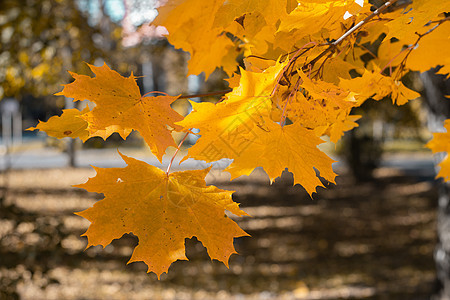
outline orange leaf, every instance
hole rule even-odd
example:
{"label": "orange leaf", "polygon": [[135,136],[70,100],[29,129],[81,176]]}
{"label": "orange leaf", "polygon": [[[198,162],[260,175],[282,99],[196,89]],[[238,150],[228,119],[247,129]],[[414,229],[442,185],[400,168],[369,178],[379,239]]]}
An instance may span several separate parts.
{"label": "orange leaf", "polygon": [[62,116],[54,116],[50,118],[47,122],[39,122],[36,127],[31,127],[26,130],[30,130],[28,131],[37,130],[44,131],[50,136],[58,138],[62,138],[67,137],[76,138],[78,137],[84,142],[90,137],[87,129],[88,123],[80,117],[80,116],[89,111],[89,107],[86,107],[82,112],[77,109],[69,109],[63,110]]}
{"label": "orange leaf", "polygon": [[414,99],[420,96],[420,94],[404,86],[402,82],[394,80],[394,78],[382,75],[378,67],[374,65],[374,70],[372,71],[365,70],[364,74],[360,77],[354,78],[349,80],[341,79],[339,86],[342,88],[349,90],[355,93],[359,104],[361,104],[367,99],[371,97],[375,100],[380,100],[389,95],[391,95],[393,104],[402,105],[406,103],[410,100]]}
{"label": "orange leaf", "polygon": [[161,161],[167,147],[176,145],[167,126],[180,130],[180,126],[173,124],[184,118],[173,110],[169,105],[178,98],[169,96],[147,97],[142,97],[133,75],[127,78],[110,69],[105,63],[101,68],[87,64],[96,76],[92,78],[88,76],[70,72],[76,81],[65,85],[63,91],[57,94],[72,98],[76,101],[87,99],[98,105],[84,118],[89,123],[88,130],[92,135],[109,127],[110,131],[117,130],[125,139],[129,132],[125,129],[133,129],[139,131],[154,154]]}
{"label": "orange leaf", "polygon": [[242,175],[248,175],[257,167],[263,167],[266,172],[272,181],[277,177],[287,168],[294,176],[294,184],[301,184],[310,195],[315,192],[317,186],[323,186],[322,182],[318,178],[314,169],[316,169],[320,172],[320,176],[333,183],[336,175],[332,169],[333,160],[316,147],[323,142],[313,131],[307,129],[296,123],[282,127],[280,125],[267,119],[264,126],[255,126],[253,131],[247,135],[248,141],[246,148],[241,151],[235,158],[232,164],[225,170],[231,173],[232,179]]}
{"label": "orange leaf", "polygon": [[[230,134],[235,137],[239,136],[235,132],[243,133],[247,132],[253,128],[254,124],[261,120],[261,116],[268,115],[272,108],[271,99],[271,94],[276,84],[276,82],[286,64],[279,62],[260,73],[241,70],[241,75],[239,78],[239,85],[234,87],[232,91],[225,95],[225,100],[217,104],[213,104],[208,102],[198,103],[192,102],[193,110],[185,119],[177,124],[183,126],[186,130],[190,128],[198,128],[202,136],[190,149],[188,153],[190,158],[201,159],[209,162],[225,158],[233,158],[239,147],[236,140],[232,147],[227,139]],[[214,141],[212,145],[210,141]],[[212,149],[214,153],[210,153]]]}
{"label": "orange leaf", "polygon": [[248,215],[230,198],[233,191],[225,191],[212,186],[206,186],[204,178],[210,169],[176,172],[168,175],[158,168],[121,154],[128,166],[124,168],[95,168],[97,175],[84,184],[76,186],[91,192],[103,193],[106,197],[87,210],[77,213],[92,223],[84,235],[88,237],[88,246],[99,245],[105,246],[127,233],[132,233],[139,238],[139,244],[135,249],[129,262],[142,261],[148,265],[148,272],[155,272],[159,278],[162,273],[167,272],[171,263],[177,260],[186,260],[184,240],[196,236],[206,248],[211,259],[216,259],[228,266],[228,261],[231,254],[236,253],[233,244],[233,238],[248,235],[233,221],[225,215],[224,211],[227,210],[238,216]]}
{"label": "orange leaf", "polygon": [[427,147],[432,150],[433,153],[443,152],[447,152],[447,154],[443,161],[439,163],[440,169],[436,177],[442,177],[446,181],[450,181],[450,158],[448,154],[450,151],[450,119],[446,119],[444,125],[447,132],[445,133],[433,133],[433,139],[426,144],[426,148]]}
{"label": "orange leaf", "polygon": [[105,141],[112,133],[117,132],[125,139],[131,131],[131,129],[125,128],[115,125],[109,126],[104,129],[100,129],[91,133],[88,131],[89,119],[91,112],[87,106],[86,108],[81,111],[77,109],[69,109],[63,110],[62,116],[53,116],[46,122],[40,121],[36,127],[31,127],[26,130],[30,131],[38,129],[47,133],[47,135],[58,138],[63,138],[67,137],[74,138],[79,138],[84,142],[88,139],[95,136],[102,137]]}
{"label": "orange leaf", "polygon": [[219,66],[223,66],[225,71],[230,74],[236,69],[237,64],[235,58],[237,54],[234,44],[223,32],[223,28],[213,26],[215,16],[223,1],[183,0],[168,1],[165,5],[158,8],[158,15],[152,24],[164,26],[169,31],[168,41],[177,48],[181,48],[191,54],[191,58],[188,65],[189,74],[199,74],[204,71],[206,78]]}

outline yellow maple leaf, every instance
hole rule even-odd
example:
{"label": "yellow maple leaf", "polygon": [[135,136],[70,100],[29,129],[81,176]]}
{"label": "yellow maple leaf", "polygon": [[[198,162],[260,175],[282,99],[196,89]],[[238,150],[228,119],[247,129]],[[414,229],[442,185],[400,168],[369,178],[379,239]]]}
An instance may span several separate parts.
{"label": "yellow maple leaf", "polygon": [[204,127],[219,127],[223,130],[231,131],[236,127],[250,119],[254,118],[266,111],[270,108],[270,96],[278,78],[286,63],[277,63],[276,65],[268,68],[262,72],[251,72],[241,69],[241,75],[239,78],[239,86],[235,87],[231,92],[225,95],[225,100],[215,105],[211,103],[199,103],[191,102],[194,111],[187,116],[183,121],[176,123],[186,128],[197,128],[207,130],[209,129]]}
{"label": "yellow maple leaf", "polygon": [[350,70],[358,68],[356,66],[351,64],[343,60],[339,57],[327,60],[324,64],[324,68],[323,77],[323,81],[332,83],[337,84],[341,78],[346,79],[351,79]]}
{"label": "yellow maple leaf", "polygon": [[[283,43],[290,43],[304,39],[306,37],[319,43],[325,43],[330,40],[339,38],[347,29],[351,27],[355,19],[351,18],[344,19],[344,15],[348,12],[359,17],[364,15],[370,12],[370,6],[367,2],[362,7],[354,1],[341,0],[325,1],[298,1],[299,3],[288,16],[281,19],[277,33],[289,33],[289,39]],[[275,38],[275,45],[278,45],[279,38]],[[286,51],[292,51],[283,47]]]}
{"label": "yellow maple leaf", "polygon": [[[297,30],[312,35],[318,32],[324,28],[331,28],[339,20],[341,20],[346,10],[341,4],[342,1],[324,1],[321,3],[311,3],[305,2],[298,6],[290,13],[288,17],[283,19],[277,31],[288,31]],[[333,11],[338,8],[340,10]]]}
{"label": "yellow maple leaf", "polygon": [[53,116],[46,122],[40,121],[36,127],[31,127],[26,130],[30,131],[38,129],[38,130],[46,132],[50,136],[58,138],[63,138],[67,137],[74,138],[79,138],[84,142],[88,139],[95,136],[101,137],[105,140],[115,132],[119,133],[124,140],[132,130],[128,128],[122,128],[121,126],[115,125],[109,126],[103,129],[101,128],[91,133],[88,129],[89,121],[91,117],[91,110],[87,107],[81,111],[77,109],[69,109],[63,110],[62,116]]}
{"label": "yellow maple leaf", "polygon": [[114,133],[117,133],[125,140],[132,130],[132,128],[123,128],[122,126],[116,125],[111,125],[104,128],[97,125],[94,117],[91,111],[89,111],[81,116],[82,119],[88,123],[89,137],[93,137],[97,136],[100,137],[105,140]]}
{"label": "yellow maple leaf", "polygon": [[105,64],[100,67],[87,64],[96,77],[91,77],[70,72],[76,81],[69,84],[64,85],[64,90],[55,95],[62,95],[71,98],[75,101],[88,99],[98,105],[90,112],[82,116],[89,124],[87,130],[93,135],[104,130],[109,131],[118,130],[125,139],[129,128],[139,131],[153,153],[161,161],[167,147],[176,145],[167,126],[173,129],[182,129],[174,123],[184,118],[173,110],[169,105],[178,98],[169,96],[147,97],[142,97],[133,74],[126,78],[111,69]]}
{"label": "yellow maple leaf", "polygon": [[426,26],[430,20],[435,20],[438,15],[450,10],[450,2],[438,0],[418,0],[414,1],[402,11],[400,16],[397,16],[391,21],[385,24],[390,29],[385,39],[389,40],[394,37],[400,40],[404,44],[412,44],[417,38],[419,34],[423,34],[433,26]]}
{"label": "yellow maple leaf", "polygon": [[301,184],[310,195],[315,192],[317,186],[323,186],[314,169],[320,172],[320,176],[333,183],[336,176],[332,168],[333,160],[316,147],[324,142],[315,135],[314,131],[307,129],[296,123],[282,127],[278,124],[266,119],[264,126],[255,126],[251,133],[247,134],[249,142],[246,148],[241,151],[234,159],[232,163],[225,171],[230,172],[232,179],[242,175],[248,175],[257,167],[263,167],[271,181],[280,176],[283,171],[287,168],[294,176],[294,184]]}
{"label": "yellow maple leaf", "polygon": [[419,42],[417,47],[412,50],[406,62],[406,66],[412,70],[416,70],[422,72],[426,71],[433,67],[440,65],[443,66],[439,69],[438,74],[446,74],[450,73],[450,22],[444,22],[429,34],[424,36]]}
{"label": "yellow maple leaf", "polygon": [[[237,149],[230,148],[229,139],[230,135],[240,139],[241,134],[249,132],[256,123],[260,121],[262,116],[267,115],[271,109],[271,94],[276,84],[276,80],[280,75],[286,63],[278,63],[261,72],[252,72],[241,70],[241,75],[239,78],[239,85],[233,88],[233,90],[225,96],[225,100],[217,104],[207,103],[199,103],[191,102],[194,110],[182,121],[177,123],[186,129],[195,128],[199,129],[201,137],[189,150],[187,157],[191,157],[209,162],[217,160],[221,158],[232,158]],[[214,155],[210,154],[213,149],[221,150]],[[210,144],[211,139],[215,141],[214,144]]]}
{"label": "yellow maple leaf", "polygon": [[307,90],[308,94],[315,99],[326,99],[329,104],[337,107],[341,109],[346,109],[355,106],[355,102],[349,92],[340,88],[334,84],[320,80],[311,80],[306,74],[299,70],[298,73],[302,80],[301,87]]}
{"label": "yellow maple leaf", "polygon": [[433,133],[433,139],[426,144],[426,148],[427,147],[432,150],[433,153],[443,152],[447,152],[447,154],[442,162],[439,163],[440,169],[436,177],[442,177],[446,181],[450,181],[450,159],[449,155],[450,151],[450,119],[446,119],[444,123],[444,126],[447,132],[443,133]]}
{"label": "yellow maple leaf", "polygon": [[89,107],[87,107],[81,111],[77,109],[65,109],[61,115],[62,116],[53,116],[46,122],[39,121],[36,127],[31,127],[26,130],[30,130],[28,131],[37,130],[44,131],[50,136],[58,138],[70,137],[73,138],[80,138],[84,142],[90,137],[88,129],[87,131],[88,123],[81,118],[81,116],[89,111]]}
{"label": "yellow maple leaf", "polygon": [[186,238],[196,237],[207,249],[209,256],[222,262],[227,266],[230,255],[236,252],[233,245],[233,239],[237,237],[248,236],[235,222],[225,215],[225,209],[238,216],[248,215],[230,198],[233,191],[225,191],[212,186],[206,186],[204,179],[210,169],[176,172],[168,175],[158,168],[121,154],[127,164],[126,168],[95,168],[97,175],[78,187],[83,188],[90,192],[103,193],[106,198],[94,204],[94,206],[76,214],[89,220],[91,224],[84,234],[88,239],[88,247],[100,244],[104,247],[125,234],[132,233],[138,237],[139,243],[128,262],[142,261],[148,265],[148,272],[155,272],[159,279],[161,274],[168,271],[170,265],[177,260],[187,260],[184,243]]}
{"label": "yellow maple leaf", "polygon": [[224,2],[222,6],[219,9],[214,20],[214,26],[220,26],[223,28],[229,29],[229,25],[234,21],[241,26],[241,28],[246,29],[245,23],[250,18],[257,16],[257,15],[262,17],[262,26],[273,26],[276,30],[276,24],[280,18],[283,18],[287,16],[287,12],[288,6],[293,6],[295,0],[263,0],[265,1],[257,0],[229,0]]}
{"label": "yellow maple leaf", "polygon": [[[274,38],[281,19],[287,17],[287,10],[292,11],[291,6],[297,5],[296,1],[288,0],[266,0],[262,1],[258,0],[231,0],[225,2],[218,11],[214,21],[214,25],[223,27],[224,30],[239,38],[243,42],[239,46],[244,49],[245,55],[250,55],[255,49],[259,54],[267,52],[270,44],[274,44]],[[275,60],[281,53],[273,57]]]}
{"label": "yellow maple leaf", "polygon": [[[159,13],[153,24],[166,27],[169,33],[167,37],[169,42],[177,48],[181,48],[190,53],[191,57],[188,64],[189,74],[198,74],[204,71],[207,78],[216,67],[222,67],[227,74],[234,72],[238,64],[235,58],[245,50],[254,48],[261,52],[262,47],[267,50],[269,43],[274,44],[273,39],[281,18],[287,17],[287,11],[291,11],[298,3],[294,0],[231,0],[223,1],[213,0],[209,1],[197,0],[172,0],[167,2],[158,9]],[[287,49],[284,53],[292,49]]]}
{"label": "yellow maple leaf", "polygon": [[229,75],[236,69],[237,63],[235,59],[238,53],[235,49],[234,43],[223,33],[223,27],[213,26],[215,17],[223,1],[213,0],[209,1],[197,0],[172,0],[157,9],[159,13],[153,24],[166,27],[169,33],[167,37],[169,42],[177,48],[181,48],[191,54],[191,59],[188,64],[189,74],[199,74],[204,71],[207,77],[218,67],[222,66]]}
{"label": "yellow maple leaf", "polygon": [[333,123],[327,128],[329,132],[330,140],[332,142],[336,144],[344,134],[345,131],[348,131],[354,128],[360,126],[355,122],[363,116],[359,115],[354,115],[340,114],[336,121],[336,122]]}
{"label": "yellow maple leaf", "polygon": [[415,98],[421,97],[419,93],[408,88],[400,81],[392,81],[391,85],[392,87],[392,91],[391,96],[393,104],[401,105],[405,104],[410,100],[417,99]]}
{"label": "yellow maple leaf", "polygon": [[380,69],[375,65],[373,71],[365,70],[362,76],[348,80],[341,79],[339,85],[341,88],[346,89],[355,93],[355,97],[360,105],[367,99],[371,97],[375,100],[380,100],[389,95],[391,95],[393,104],[402,105],[413,99],[418,98],[420,94],[408,88],[400,81],[396,81],[391,77],[385,76],[380,73]]}
{"label": "yellow maple leaf", "polygon": [[[277,108],[274,108],[271,116],[273,121],[280,122],[280,116],[284,113],[289,120],[306,128],[314,130],[317,136],[329,135],[332,142],[336,143],[345,131],[349,130],[357,125],[354,121],[353,116],[349,116],[351,109],[359,104],[354,100],[353,94],[332,83],[321,80],[312,80],[299,69],[297,72],[301,81],[297,90],[289,91],[288,87],[285,86],[279,89],[278,92],[274,97],[274,102]],[[278,110],[278,114],[273,113]]]}

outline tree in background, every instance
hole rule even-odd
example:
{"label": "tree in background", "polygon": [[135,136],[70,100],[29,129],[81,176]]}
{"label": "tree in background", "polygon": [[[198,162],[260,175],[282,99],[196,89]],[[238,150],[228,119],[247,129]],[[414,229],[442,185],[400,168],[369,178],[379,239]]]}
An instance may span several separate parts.
{"label": "tree in background", "polygon": [[[85,70],[84,61],[93,63],[97,57],[108,57],[107,49],[102,48],[102,44],[97,41],[101,39],[112,39],[113,37],[104,36],[98,27],[89,25],[87,16],[78,9],[76,2],[67,0],[59,1],[36,1],[30,0],[10,1],[2,2],[0,9],[0,27],[1,35],[0,58],[0,98],[13,97],[20,99],[23,95],[30,94],[37,96],[52,94],[60,84],[69,80],[70,76],[67,72],[68,69],[81,71]],[[120,30],[116,25],[115,33],[116,41],[120,34]]]}

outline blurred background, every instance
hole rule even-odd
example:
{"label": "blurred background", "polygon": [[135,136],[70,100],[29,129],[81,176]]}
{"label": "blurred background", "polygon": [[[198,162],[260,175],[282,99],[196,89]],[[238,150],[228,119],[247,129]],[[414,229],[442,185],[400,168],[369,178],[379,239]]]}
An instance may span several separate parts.
{"label": "blurred background", "polygon": [[[124,141],[114,134],[106,142],[95,137],[83,144],[78,140],[53,139],[42,133],[24,130],[79,104],[54,94],[72,80],[67,70],[83,74],[91,74],[85,62],[99,66],[105,62],[124,76],[135,73],[142,93],[157,90],[173,95],[203,93],[226,89],[225,74],[217,69],[206,82],[202,75],[185,77],[188,54],[171,47],[163,37],[166,29],[147,25],[156,15],[157,0],[1,0],[0,5],[0,98],[1,128],[0,151],[0,299],[346,299],[428,299],[440,289],[433,254],[439,241],[437,233],[439,182],[434,180],[435,173],[433,156],[423,146],[432,137],[428,129],[430,109],[425,106],[428,90],[437,88],[433,82],[443,82],[443,78],[434,75],[412,74],[407,78],[409,85],[422,92],[423,97],[400,107],[393,106],[389,99],[376,103],[368,101],[353,113],[364,115],[357,129],[347,134],[338,145],[324,144],[323,149],[339,162],[333,165],[339,175],[336,186],[320,189],[312,200],[300,186],[292,186],[292,176],[287,172],[271,186],[264,172],[258,169],[251,176],[229,181],[229,175],[221,172],[229,162],[216,162],[206,180],[224,189],[237,190],[233,197],[252,218],[240,218],[237,223],[253,237],[234,240],[239,254],[231,256],[229,269],[216,261],[211,262],[201,244],[196,239],[186,240],[188,262],[175,262],[159,282],[154,274],[147,274],[144,263],[126,264],[138,240],[130,234],[103,249],[99,246],[84,251],[86,239],[80,237],[90,223],[72,213],[91,206],[103,196],[70,187],[83,182],[96,174],[89,166],[110,167],[124,166],[116,150],[161,167],[137,134]],[[188,161],[175,168],[187,169],[207,167],[200,162]],[[189,111],[187,100],[181,100],[173,107],[184,115]],[[193,100],[217,102],[219,98],[212,96]],[[164,158],[163,165],[167,165],[170,155]]]}

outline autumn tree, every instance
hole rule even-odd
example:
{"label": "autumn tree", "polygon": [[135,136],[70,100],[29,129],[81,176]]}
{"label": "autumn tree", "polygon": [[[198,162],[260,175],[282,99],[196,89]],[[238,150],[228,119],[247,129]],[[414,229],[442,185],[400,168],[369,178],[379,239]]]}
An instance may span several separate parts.
{"label": "autumn tree", "polygon": [[[218,66],[227,73],[230,90],[216,103],[192,103],[193,112],[184,117],[172,110],[171,104],[184,96],[172,96],[156,91],[141,96],[134,75],[125,78],[105,65],[100,67],[89,65],[95,77],[70,73],[75,80],[58,93],[77,101],[88,99],[97,106],[81,110],[67,110],[60,116],[38,124],[36,128],[55,136],[88,139],[97,135],[105,139],[115,132],[126,138],[133,129],[140,133],[152,152],[160,161],[170,145],[177,149],[166,171],[121,154],[128,167],[110,169],[96,168],[97,175],[78,187],[106,195],[104,199],[85,211],[76,213],[92,222],[87,232],[88,245],[105,245],[127,233],[134,233],[140,240],[129,261],[144,261],[159,278],[175,260],[184,259],[184,239],[196,236],[206,248],[210,257],[221,261],[227,265],[230,255],[234,253],[233,238],[248,235],[224,214],[225,209],[238,216],[246,215],[231,198],[232,192],[205,185],[204,178],[210,169],[178,172],[171,172],[171,166],[183,142],[194,128],[199,129],[199,138],[183,159],[191,158],[209,163],[225,158],[233,160],[226,170],[232,179],[249,174],[257,167],[262,167],[272,182],[287,168],[293,175],[295,184],[300,184],[311,197],[325,180],[334,184],[336,175],[332,168],[333,160],[316,147],[327,139],[336,144],[345,132],[357,126],[358,115],[352,115],[352,110],[368,100],[386,101],[388,95],[395,105],[402,105],[420,96],[402,82],[402,78],[410,71],[424,72],[440,64],[439,74],[449,74],[450,23],[446,13],[450,11],[450,2],[437,0],[389,1],[375,8],[366,1],[290,0],[245,1],[241,0],[218,1],[172,0],[161,7],[154,24],[167,27],[169,43],[190,53],[189,74],[205,73],[207,78]],[[448,151],[448,133],[440,133],[428,146],[435,152]],[[448,179],[450,158],[441,163],[440,176]],[[184,139],[177,145],[171,135],[174,131],[185,132]],[[238,66],[238,57],[243,57],[243,66]]]}
{"label": "autumn tree", "polygon": [[88,18],[78,8],[76,3],[72,1],[27,1],[23,0],[15,1],[5,0],[0,7],[1,54],[0,67],[1,80],[0,89],[0,98],[9,97],[21,98],[24,94],[32,94],[36,96],[52,94],[62,82],[70,80],[66,70],[74,70],[79,72],[85,68],[83,61],[92,62],[97,58],[104,56],[108,52],[93,41],[92,37],[101,36],[102,32],[98,27],[89,25]]}

